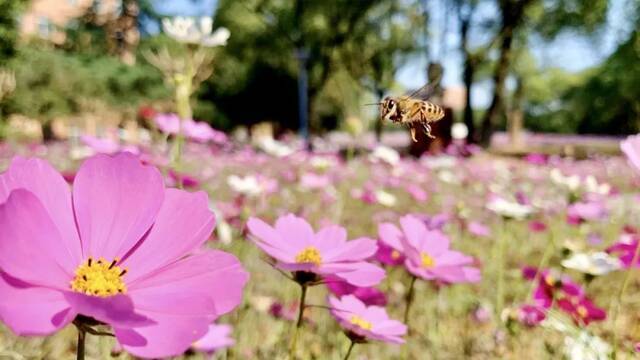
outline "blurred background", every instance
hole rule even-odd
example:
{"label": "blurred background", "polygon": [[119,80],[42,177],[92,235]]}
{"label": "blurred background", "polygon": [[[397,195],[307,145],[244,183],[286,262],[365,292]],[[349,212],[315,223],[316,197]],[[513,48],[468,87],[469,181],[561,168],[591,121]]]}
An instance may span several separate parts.
{"label": "blurred background", "polygon": [[[247,129],[249,133],[258,124],[267,124],[275,137],[288,132],[314,136],[351,134],[357,138],[378,139],[384,131],[391,146],[406,147],[410,141],[405,129],[391,125],[381,126],[377,107],[363,104],[379,102],[386,95],[405,95],[429,82],[432,101],[446,108],[447,116],[436,129],[439,145],[425,141],[417,153],[446,147],[453,122],[466,124],[466,130],[455,135],[500,152],[526,153],[532,151],[576,152],[581,148],[617,151],[617,136],[639,132],[640,124],[640,39],[640,1],[636,0],[326,0],[0,0],[0,136],[12,139],[63,139],[78,133],[102,135],[112,128],[136,129],[154,112],[173,112],[177,106],[171,82],[149,55],[167,51],[175,57],[192,49],[163,30],[162,19],[180,16],[213,18],[212,30],[227,28],[230,34],[225,45],[207,48],[207,74],[198,81],[190,98],[193,117],[221,130]],[[600,136],[570,136],[566,134],[587,134]]]}

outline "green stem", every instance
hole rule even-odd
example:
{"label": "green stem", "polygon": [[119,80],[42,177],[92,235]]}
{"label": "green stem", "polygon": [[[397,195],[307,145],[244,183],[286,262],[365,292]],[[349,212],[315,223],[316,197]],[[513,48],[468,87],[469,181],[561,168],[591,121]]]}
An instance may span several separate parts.
{"label": "green stem", "polygon": [[506,241],[505,230],[507,222],[503,219],[503,227],[502,231],[498,240],[497,249],[497,256],[496,256],[498,264],[497,275],[496,304],[495,303],[496,318],[499,320],[504,306],[505,266],[505,253]]}
{"label": "green stem", "polygon": [[415,283],[418,277],[412,276],[408,292],[406,298],[406,305],[404,315],[404,322],[407,327],[409,327],[408,323],[410,310],[413,301],[414,295],[414,291]]}
{"label": "green stem", "polygon": [[355,345],[355,343],[352,339],[351,341],[348,350],[343,360],[348,360],[350,356]]}
{"label": "green stem", "polygon": [[85,330],[80,327],[78,327],[77,353],[76,360],[84,360],[85,358],[85,342],[86,334]]}
{"label": "green stem", "polygon": [[614,348],[613,355],[614,360],[618,351],[619,345],[619,336],[618,332],[617,323],[623,298],[630,281],[632,273],[640,256],[640,245],[639,243],[635,250],[635,252],[629,267],[626,273],[624,278],[623,283],[618,294],[612,313],[613,335],[613,346]]}
{"label": "green stem", "polygon": [[542,270],[546,267],[555,248],[555,243],[552,232],[550,233],[550,237],[546,247],[543,253],[543,255],[538,265],[536,274],[530,286],[525,302],[529,300],[533,295],[536,286],[540,278]]}
{"label": "green stem", "polygon": [[294,359],[295,357],[295,353],[300,329],[303,323],[303,315],[305,307],[305,302],[307,290],[307,284],[301,284],[301,290],[299,310],[297,318],[296,326],[293,337],[291,342],[289,358]]}

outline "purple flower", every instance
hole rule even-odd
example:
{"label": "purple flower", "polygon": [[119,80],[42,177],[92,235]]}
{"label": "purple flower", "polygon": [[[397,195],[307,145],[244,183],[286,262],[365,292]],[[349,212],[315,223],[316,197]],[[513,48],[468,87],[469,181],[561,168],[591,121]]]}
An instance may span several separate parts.
{"label": "purple flower", "polygon": [[402,344],[405,340],[401,337],[407,333],[407,326],[398,321],[389,318],[384,308],[377,306],[367,306],[356,297],[352,295],[348,295],[340,298],[330,296],[329,301],[331,308],[331,313],[345,330],[351,339],[358,342],[364,342],[367,340],[377,340],[390,343]]}
{"label": "purple flower", "polygon": [[312,273],[321,277],[334,275],[353,285],[360,286],[372,286],[377,284],[386,276],[383,269],[365,261],[370,257],[374,255],[377,250],[376,241],[368,238],[363,238],[347,241],[347,234],[344,228],[337,226],[328,226],[315,233],[309,223],[305,220],[292,214],[288,214],[279,218],[273,227],[258,218],[250,218],[247,224],[248,229],[253,236],[254,243],[269,255],[277,260],[277,266],[285,270],[292,271],[300,275]]}
{"label": "purple flower", "polygon": [[449,283],[474,282],[480,281],[481,275],[479,270],[472,266],[474,262],[473,258],[449,249],[449,238],[438,230],[429,230],[424,223],[413,216],[407,215],[400,219],[401,230],[391,223],[384,223],[379,225],[379,236],[382,241],[405,256],[405,268],[414,275],[426,280],[437,280]]}
{"label": "purple flower", "polygon": [[9,168],[0,178],[0,267],[0,318],[15,333],[21,335],[47,335],[59,330],[80,314],[111,326],[119,343],[129,352],[139,357],[166,357],[181,354],[196,340],[205,335],[211,322],[221,315],[229,312],[240,303],[248,275],[234,256],[220,251],[200,249],[215,226],[214,216],[208,209],[208,196],[202,192],[194,193],[164,188],[161,174],[156,168],[142,165],[136,157],[126,152],[115,156],[97,155],[85,161],[78,172],[71,191],[61,175],[46,162],[38,159],[14,158]]}

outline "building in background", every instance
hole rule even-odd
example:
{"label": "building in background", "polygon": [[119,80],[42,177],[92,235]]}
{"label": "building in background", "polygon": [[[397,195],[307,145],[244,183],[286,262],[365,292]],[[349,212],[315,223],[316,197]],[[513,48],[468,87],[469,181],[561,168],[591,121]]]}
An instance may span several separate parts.
{"label": "building in background", "polygon": [[57,44],[63,43],[65,39],[65,28],[73,24],[77,19],[90,13],[94,16],[97,24],[104,24],[119,17],[123,10],[123,0],[31,0],[28,7],[20,19],[20,29],[22,37],[37,37],[48,40]]}

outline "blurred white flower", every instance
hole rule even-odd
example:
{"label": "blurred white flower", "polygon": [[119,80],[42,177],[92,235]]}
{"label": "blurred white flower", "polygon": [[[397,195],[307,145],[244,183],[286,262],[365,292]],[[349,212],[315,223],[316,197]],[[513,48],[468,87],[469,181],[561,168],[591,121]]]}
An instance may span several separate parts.
{"label": "blurred white flower", "polygon": [[568,360],[604,360],[608,359],[611,352],[611,346],[600,338],[590,334],[586,331],[582,331],[573,336],[566,336],[564,342],[564,354]]}
{"label": "blurred white flower", "polygon": [[583,273],[597,276],[606,274],[610,272],[618,270],[622,267],[621,261],[617,258],[610,255],[604,252],[597,252],[593,253],[577,253],[562,261],[562,266],[566,268],[575,270]]}
{"label": "blurred white flower", "polygon": [[291,155],[294,151],[293,149],[283,143],[276,140],[271,137],[266,136],[262,136],[256,140],[256,144],[261,150],[270,155],[277,157],[285,157]]}
{"label": "blurred white flower", "polygon": [[235,175],[230,175],[227,179],[227,183],[233,191],[246,195],[251,196],[255,196],[261,194],[262,190],[256,177],[250,175],[242,177]]}
{"label": "blurred white flower", "polygon": [[377,202],[381,204],[382,205],[390,207],[394,206],[397,202],[397,200],[395,196],[394,195],[383,190],[380,189],[375,191],[375,195]]}
{"label": "blurred white flower", "polygon": [[466,139],[469,133],[468,127],[463,123],[458,122],[458,123],[453,124],[451,130],[451,134],[452,138],[458,140],[462,140]]}
{"label": "blurred white flower", "polygon": [[580,186],[581,181],[579,175],[566,176],[557,168],[553,168],[550,173],[550,177],[551,181],[560,186],[564,187],[573,192],[577,191]]}
{"label": "blurred white flower", "polygon": [[369,157],[371,161],[378,162],[378,161],[385,162],[391,165],[395,165],[400,161],[400,157],[399,153],[395,150],[389,147],[380,145],[376,146],[370,157]]}
{"label": "blurred white flower", "polygon": [[225,221],[221,221],[217,224],[216,229],[216,233],[219,241],[223,244],[227,245],[231,243],[232,241],[232,230],[229,224]]}
{"label": "blurred white flower", "polygon": [[333,166],[334,164],[335,163],[328,158],[324,156],[315,156],[311,158],[310,162],[311,166],[319,170],[325,170]]}
{"label": "blurred white flower", "polygon": [[421,160],[426,166],[432,169],[438,169],[451,168],[457,165],[457,160],[454,156],[442,155],[440,156],[433,156],[423,157],[423,160]]}
{"label": "blurred white flower", "polygon": [[608,195],[611,190],[611,186],[606,183],[599,184],[594,176],[590,175],[585,178],[584,183],[585,190],[590,193],[602,195]]}
{"label": "blurred white flower", "polygon": [[500,197],[496,197],[490,201],[486,206],[487,209],[497,214],[506,218],[511,218],[520,220],[525,218],[534,213],[534,208],[530,206],[520,204],[516,202],[508,201]]}
{"label": "blurred white flower", "polygon": [[190,44],[196,44],[207,47],[224,46],[230,36],[230,32],[227,28],[222,27],[212,32],[213,28],[213,21],[211,17],[202,17],[198,18],[186,17],[163,18],[162,23],[163,31],[168,35],[177,41]]}

